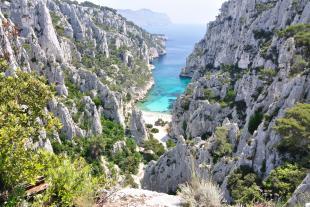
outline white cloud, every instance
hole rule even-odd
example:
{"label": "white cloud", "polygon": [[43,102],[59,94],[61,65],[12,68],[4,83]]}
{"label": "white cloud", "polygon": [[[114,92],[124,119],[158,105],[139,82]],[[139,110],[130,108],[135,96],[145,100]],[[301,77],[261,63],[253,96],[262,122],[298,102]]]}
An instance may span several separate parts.
{"label": "white cloud", "polygon": [[186,23],[205,24],[210,21],[214,20],[216,15],[219,13],[219,9],[221,5],[225,0],[87,0],[94,3],[102,5],[111,7],[117,9],[131,9],[135,10],[145,8],[150,9],[154,11],[166,13],[170,17],[173,22],[178,23]]}

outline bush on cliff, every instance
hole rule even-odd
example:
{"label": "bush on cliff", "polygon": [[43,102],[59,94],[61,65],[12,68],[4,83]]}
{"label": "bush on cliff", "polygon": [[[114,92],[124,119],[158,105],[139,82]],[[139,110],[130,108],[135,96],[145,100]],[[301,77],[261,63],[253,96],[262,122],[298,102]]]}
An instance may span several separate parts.
{"label": "bush on cliff", "polygon": [[60,122],[45,110],[47,103],[53,96],[52,88],[46,85],[46,80],[33,74],[17,71],[16,76],[10,77],[5,77],[0,74],[0,181],[1,185],[0,190],[0,206],[19,206],[25,197],[26,189],[26,185],[31,185],[35,184],[38,178],[43,176],[48,187],[46,191],[34,198],[33,206],[51,205],[78,206],[81,201],[86,202],[87,198],[92,199],[96,183],[96,179],[91,176],[90,171],[90,166],[85,163],[80,157],[72,160],[64,156],[58,156],[42,150],[35,150],[32,143],[39,141],[43,129],[47,133],[47,138],[51,138],[53,132],[61,127]]}
{"label": "bush on cliff", "polygon": [[227,188],[230,193],[231,197],[233,198],[235,203],[248,204],[248,203],[259,202],[263,202],[264,200],[263,196],[261,194],[261,181],[257,174],[250,168],[246,166],[241,166],[241,167],[233,172],[228,178]]}
{"label": "bush on cliff", "polygon": [[223,206],[224,199],[223,194],[218,186],[211,181],[202,179],[195,176],[194,175],[192,179],[189,183],[181,184],[179,187],[178,195],[183,199],[186,205],[186,206],[193,207],[219,207]]}
{"label": "bush on cliff", "polygon": [[310,104],[306,104],[298,103],[293,107],[287,110],[284,117],[277,120],[274,129],[284,138],[280,142],[278,146],[279,151],[284,154],[289,152],[289,160],[297,162],[306,168],[310,168]]}
{"label": "bush on cliff", "polygon": [[286,202],[291,196],[294,191],[306,176],[306,171],[296,165],[288,164],[286,164],[286,165],[278,167],[271,171],[270,175],[268,177],[264,183],[264,189],[269,192],[275,197],[275,194],[282,201]]}

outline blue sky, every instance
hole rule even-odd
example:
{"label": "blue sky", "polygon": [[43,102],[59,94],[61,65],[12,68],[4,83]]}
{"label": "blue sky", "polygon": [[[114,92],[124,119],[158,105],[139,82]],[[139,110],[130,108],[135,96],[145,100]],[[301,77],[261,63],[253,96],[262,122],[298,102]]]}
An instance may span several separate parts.
{"label": "blue sky", "polygon": [[174,23],[197,24],[205,24],[210,21],[214,20],[216,15],[219,13],[219,9],[221,5],[225,0],[87,0],[94,3],[102,5],[111,7],[117,9],[131,9],[135,10],[145,8],[150,9],[154,11],[166,13],[171,19]]}

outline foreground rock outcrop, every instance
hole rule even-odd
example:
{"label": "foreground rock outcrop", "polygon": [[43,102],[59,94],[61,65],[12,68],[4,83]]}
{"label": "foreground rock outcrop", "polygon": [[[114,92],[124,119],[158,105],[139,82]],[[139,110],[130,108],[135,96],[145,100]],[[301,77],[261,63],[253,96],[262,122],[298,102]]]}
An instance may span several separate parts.
{"label": "foreground rock outcrop", "polygon": [[[150,163],[146,171],[143,181],[144,188],[165,192],[175,191],[178,185],[190,180],[189,171],[194,169],[195,173],[202,177],[211,176],[221,186],[227,200],[231,201],[227,188],[227,178],[233,171],[241,166],[248,166],[264,180],[273,169],[283,164],[283,156],[276,148],[277,144],[283,139],[274,129],[276,119],[283,117],[287,109],[292,107],[297,103],[310,103],[309,48],[308,43],[301,43],[293,36],[282,36],[277,31],[299,24],[310,25],[310,2],[302,0],[294,1],[289,0],[275,1],[231,0],[224,3],[221,9],[221,13],[216,20],[208,25],[208,30],[205,36],[196,46],[192,54],[188,57],[186,66],[180,75],[192,77],[192,81],[183,95],[176,102],[173,109],[173,115],[170,136],[177,138],[180,142],[176,148],[163,155],[157,163]],[[214,153],[220,141],[231,147],[231,153],[219,156]],[[258,122],[253,128],[253,117],[260,117]],[[168,184],[163,187],[164,182]]]}
{"label": "foreground rock outcrop", "polygon": [[102,206],[109,207],[130,206],[139,207],[173,207],[182,206],[182,201],[180,197],[145,190],[137,189],[131,189],[127,188],[129,189],[123,189],[119,191],[113,192],[107,192],[106,196],[108,197],[103,196],[102,202],[97,205],[98,207]]}

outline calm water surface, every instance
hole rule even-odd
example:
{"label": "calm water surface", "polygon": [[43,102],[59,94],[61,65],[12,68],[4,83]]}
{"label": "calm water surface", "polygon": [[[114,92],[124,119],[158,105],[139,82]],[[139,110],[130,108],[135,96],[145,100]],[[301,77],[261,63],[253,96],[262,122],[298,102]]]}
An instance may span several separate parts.
{"label": "calm water surface", "polygon": [[161,57],[153,62],[155,68],[153,71],[153,75],[155,83],[145,99],[138,103],[139,108],[146,111],[170,113],[173,104],[179,95],[183,93],[190,80],[189,78],[180,78],[179,75],[181,70],[185,65],[187,56],[191,53],[194,47],[195,43],[199,41],[203,36],[205,32],[205,25],[174,25],[167,28],[148,29],[150,32],[161,33],[165,34],[168,38],[167,45],[167,55]]}

